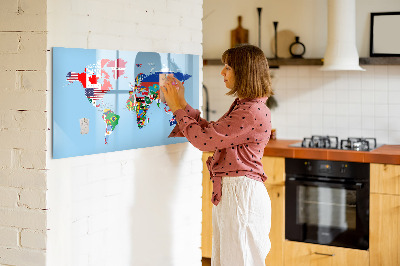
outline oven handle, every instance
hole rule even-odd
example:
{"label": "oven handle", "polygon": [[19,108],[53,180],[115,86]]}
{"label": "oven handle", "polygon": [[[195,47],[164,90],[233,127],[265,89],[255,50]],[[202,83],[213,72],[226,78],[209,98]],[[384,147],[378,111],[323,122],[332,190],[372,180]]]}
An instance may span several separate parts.
{"label": "oven handle", "polygon": [[302,178],[292,177],[288,177],[287,180],[288,181],[300,183],[306,185],[317,185],[321,184],[322,185],[331,185],[329,184],[345,186],[346,187],[356,189],[360,189],[363,187],[363,183],[362,182],[358,182],[354,183],[355,182],[350,183],[346,182],[325,181],[317,180],[315,181],[305,180]]}

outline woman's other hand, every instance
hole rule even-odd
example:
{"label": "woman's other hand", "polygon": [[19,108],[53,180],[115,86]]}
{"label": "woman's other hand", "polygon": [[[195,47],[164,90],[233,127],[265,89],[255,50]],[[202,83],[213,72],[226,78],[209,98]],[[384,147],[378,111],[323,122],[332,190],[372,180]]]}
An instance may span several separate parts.
{"label": "woman's other hand", "polygon": [[164,87],[160,87],[164,95],[167,104],[173,113],[177,110],[179,109],[183,109],[186,107],[187,103],[184,97],[184,92],[185,88],[184,87],[180,81],[174,77],[170,75],[169,74],[165,83]]}
{"label": "woman's other hand", "polygon": [[182,83],[172,75],[168,77],[171,77],[177,84],[179,89],[178,90],[178,94],[180,105],[184,108],[186,107],[187,103],[185,99],[185,89]]}

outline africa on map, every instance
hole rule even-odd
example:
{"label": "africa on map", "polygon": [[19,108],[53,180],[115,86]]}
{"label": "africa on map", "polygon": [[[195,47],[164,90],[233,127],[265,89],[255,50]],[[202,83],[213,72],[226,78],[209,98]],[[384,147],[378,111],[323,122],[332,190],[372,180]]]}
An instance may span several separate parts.
{"label": "africa on map", "polygon": [[130,149],[147,147],[185,142],[185,138],[167,138],[170,132],[176,124],[175,118],[161,96],[160,86],[168,75],[172,75],[184,84],[187,101],[193,108],[198,108],[199,100],[199,55],[182,54],[104,50],[53,47],[53,158],[62,158]]}

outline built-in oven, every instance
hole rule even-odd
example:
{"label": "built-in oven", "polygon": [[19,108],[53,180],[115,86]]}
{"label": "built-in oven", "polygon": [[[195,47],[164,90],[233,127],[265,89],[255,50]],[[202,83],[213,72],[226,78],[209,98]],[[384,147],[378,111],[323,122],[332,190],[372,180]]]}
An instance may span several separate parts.
{"label": "built-in oven", "polygon": [[285,162],[286,175],[285,216],[285,236],[288,240],[312,243],[367,250],[369,245],[369,164],[364,163],[299,159],[287,158]]}

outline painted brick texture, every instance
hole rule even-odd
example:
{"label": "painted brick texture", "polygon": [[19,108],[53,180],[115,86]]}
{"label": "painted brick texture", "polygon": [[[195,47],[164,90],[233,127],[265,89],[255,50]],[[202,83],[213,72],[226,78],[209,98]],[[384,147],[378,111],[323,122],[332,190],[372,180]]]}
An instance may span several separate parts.
{"label": "painted brick texture", "polygon": [[19,243],[19,230],[15,228],[12,228],[0,227],[0,247],[12,247],[17,248]]}
{"label": "painted brick texture", "polygon": [[46,102],[46,57],[47,42],[46,23],[46,0],[28,1],[3,0],[0,4],[0,81],[0,136],[0,199],[0,265],[45,265],[45,246],[47,223],[46,202],[46,133],[47,129]]}

